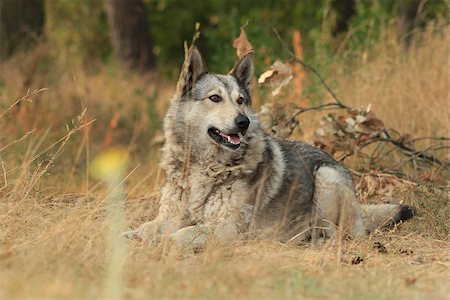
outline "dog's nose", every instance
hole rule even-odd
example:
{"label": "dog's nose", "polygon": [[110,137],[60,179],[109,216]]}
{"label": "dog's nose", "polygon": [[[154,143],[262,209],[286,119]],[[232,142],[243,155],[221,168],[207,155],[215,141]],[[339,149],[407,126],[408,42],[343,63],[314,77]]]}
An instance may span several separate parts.
{"label": "dog's nose", "polygon": [[249,118],[246,116],[242,114],[239,114],[235,119],[235,124],[239,129],[244,130],[248,129],[250,122]]}

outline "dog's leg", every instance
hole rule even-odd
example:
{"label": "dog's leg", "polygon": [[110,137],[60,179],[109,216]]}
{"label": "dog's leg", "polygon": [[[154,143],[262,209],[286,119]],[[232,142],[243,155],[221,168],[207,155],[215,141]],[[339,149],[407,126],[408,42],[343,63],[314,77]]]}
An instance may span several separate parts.
{"label": "dog's leg", "polygon": [[317,170],[315,181],[315,195],[314,199],[315,205],[314,218],[313,223],[317,229],[313,230],[313,240],[322,237],[333,237],[339,230],[355,238],[365,235],[365,232],[361,210],[354,191],[352,187],[352,182],[337,170],[331,167],[322,167]]}
{"label": "dog's leg", "polygon": [[175,188],[168,182],[163,187],[161,191],[161,196],[160,205],[157,217],[152,221],[142,224],[138,229],[122,233],[124,237],[131,239],[137,239],[154,242],[158,242],[162,235],[170,234],[180,229],[181,227],[189,225],[184,223],[181,217],[185,212],[180,207],[182,192],[180,188]]}
{"label": "dog's leg", "polygon": [[178,222],[173,222],[169,220],[161,220],[160,218],[156,218],[155,220],[142,224],[138,229],[130,231],[125,232],[121,235],[129,239],[136,239],[153,242],[158,242],[161,236],[162,235],[170,233],[175,231],[179,229]]}
{"label": "dog's leg", "polygon": [[172,233],[168,236],[170,245],[178,250],[192,250],[197,251],[204,248],[206,244],[208,238],[210,234],[210,231],[208,227],[204,225],[194,225],[190,226],[184,227],[177,231]]}
{"label": "dog's leg", "polygon": [[140,226],[135,230],[125,232],[121,235],[129,239],[137,239],[141,240],[154,242],[158,242],[162,234],[168,234],[176,231],[181,227],[180,220],[174,217],[170,218],[169,209],[167,203],[163,202],[160,207],[157,217],[153,220],[145,223]]}
{"label": "dog's leg", "polygon": [[133,239],[148,240],[153,236],[155,238],[159,231],[159,222],[156,220],[152,220],[154,221],[147,222],[143,224],[137,229],[129,231],[123,232],[122,235],[123,236],[129,239]]}
{"label": "dog's leg", "polygon": [[217,243],[227,243],[235,241],[239,236],[239,232],[235,223],[231,221],[223,224],[203,224],[184,227],[173,233],[168,236],[171,246],[175,246],[175,248],[185,250],[194,250],[196,251],[205,247],[207,241],[210,240]]}

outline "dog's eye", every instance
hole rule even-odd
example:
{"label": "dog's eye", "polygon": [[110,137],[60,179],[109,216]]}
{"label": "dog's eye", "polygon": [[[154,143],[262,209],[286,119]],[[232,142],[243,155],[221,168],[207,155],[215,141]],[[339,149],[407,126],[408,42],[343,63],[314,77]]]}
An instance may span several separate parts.
{"label": "dog's eye", "polygon": [[218,95],[213,95],[209,97],[210,100],[214,102],[218,102],[222,101],[222,97],[221,97]]}
{"label": "dog's eye", "polygon": [[239,105],[243,104],[244,100],[244,98],[243,97],[239,97],[237,100],[237,102]]}

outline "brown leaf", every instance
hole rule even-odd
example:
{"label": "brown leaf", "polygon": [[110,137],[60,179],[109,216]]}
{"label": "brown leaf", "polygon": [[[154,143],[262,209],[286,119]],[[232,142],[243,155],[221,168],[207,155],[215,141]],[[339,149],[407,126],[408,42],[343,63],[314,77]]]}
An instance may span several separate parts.
{"label": "brown leaf", "polygon": [[359,114],[359,111],[356,109],[352,108],[348,108],[347,111],[347,113],[351,115],[352,116],[357,117],[355,116]]}
{"label": "brown leaf", "polygon": [[287,138],[292,135],[293,131],[299,126],[299,121],[295,118],[291,118],[294,112],[292,107],[286,104],[273,103],[267,103],[262,106],[259,114],[261,126],[266,130],[272,133],[274,136],[282,138]]}
{"label": "brown leaf", "polygon": [[380,253],[387,254],[388,252],[385,246],[385,245],[380,242],[378,242],[378,241],[374,243],[373,248],[377,250]]}
{"label": "brown leaf", "polygon": [[364,257],[358,256],[354,256],[351,261],[351,264],[354,265],[360,264],[364,259],[362,258]]}
{"label": "brown leaf", "polygon": [[401,253],[399,254],[407,255],[411,255],[415,252],[414,251],[406,248],[400,247],[401,248],[397,249],[397,252]]}
{"label": "brown leaf", "polygon": [[258,83],[261,84],[272,84],[277,83],[283,81],[283,79],[287,78],[292,77],[292,71],[291,67],[284,63],[278,60],[274,62],[274,63],[270,68],[269,70],[262,73],[258,79]]}
{"label": "brown leaf", "polygon": [[363,124],[369,127],[373,130],[383,130],[385,127],[383,121],[379,120],[381,119],[373,118],[369,118],[371,119],[368,119],[361,124]]}
{"label": "brown leaf", "polygon": [[414,285],[417,281],[417,277],[406,277],[405,280],[405,285],[408,286]]}
{"label": "brown leaf", "polygon": [[233,46],[237,51],[237,55],[240,59],[241,58],[253,49],[251,44],[248,40],[245,30],[242,27],[241,29],[240,36],[233,41]]}
{"label": "brown leaf", "polygon": [[290,66],[278,60],[277,61],[276,60],[272,66],[272,68],[278,71],[278,74],[285,76],[287,76],[292,75],[292,70]]}
{"label": "brown leaf", "polygon": [[345,264],[357,265],[363,262],[364,260],[364,258],[362,256],[358,255],[343,255],[341,258],[341,262]]}
{"label": "brown leaf", "polygon": [[289,84],[293,77],[293,73],[292,68],[288,65],[278,60],[270,67],[269,70],[261,74],[258,79],[258,83],[264,85],[269,85],[273,87],[272,95],[275,96],[279,94],[282,88]]}

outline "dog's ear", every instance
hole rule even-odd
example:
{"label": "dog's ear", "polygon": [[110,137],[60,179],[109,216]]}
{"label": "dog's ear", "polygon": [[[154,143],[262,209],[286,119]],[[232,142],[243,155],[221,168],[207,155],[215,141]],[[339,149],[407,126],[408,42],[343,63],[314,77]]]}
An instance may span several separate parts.
{"label": "dog's ear", "polygon": [[207,70],[200,53],[196,47],[193,44],[188,50],[185,46],[185,58],[180,75],[177,86],[177,93],[181,96],[190,95],[194,86],[196,82],[201,76],[207,72]]}
{"label": "dog's ear", "polygon": [[247,90],[249,90],[251,86],[251,82],[253,77],[254,71],[254,64],[255,52],[251,51],[246,54],[238,61],[234,67],[229,73],[229,74],[233,76],[237,79],[240,86]]}

